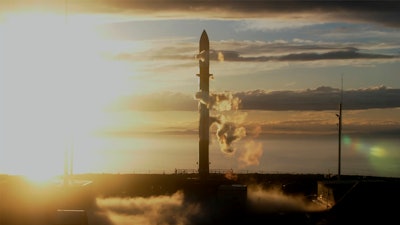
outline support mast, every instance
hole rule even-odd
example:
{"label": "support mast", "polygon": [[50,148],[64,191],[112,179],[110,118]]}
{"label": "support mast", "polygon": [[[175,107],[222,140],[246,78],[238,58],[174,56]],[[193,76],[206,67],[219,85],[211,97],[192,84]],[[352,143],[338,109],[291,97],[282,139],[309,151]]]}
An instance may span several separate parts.
{"label": "support mast", "polygon": [[342,74],[341,81],[341,92],[339,108],[339,113],[338,117],[339,121],[338,126],[338,178],[340,181],[341,171],[341,148],[342,130],[342,113],[343,95],[343,76]]}

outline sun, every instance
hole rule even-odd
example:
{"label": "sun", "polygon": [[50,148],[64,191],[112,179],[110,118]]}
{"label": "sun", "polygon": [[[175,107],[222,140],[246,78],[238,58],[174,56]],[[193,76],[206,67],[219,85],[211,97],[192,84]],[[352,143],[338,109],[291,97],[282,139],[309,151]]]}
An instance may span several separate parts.
{"label": "sun", "polygon": [[55,181],[61,176],[58,174],[54,174],[47,172],[49,171],[39,169],[39,170],[34,171],[30,172],[24,172],[24,174],[23,176],[29,181],[36,184],[46,184]]}
{"label": "sun", "polygon": [[1,150],[0,169],[10,173],[26,175],[31,180],[42,181],[61,174],[63,169],[63,154],[66,148],[72,143],[72,139],[84,139],[108,123],[109,118],[104,109],[111,102],[127,90],[126,80],[128,72],[124,66],[103,57],[102,53],[109,44],[100,37],[93,25],[78,21],[66,23],[64,15],[45,13],[21,13],[8,16],[0,25],[1,72],[0,77],[3,83],[4,98],[0,104],[5,117],[3,150]]}

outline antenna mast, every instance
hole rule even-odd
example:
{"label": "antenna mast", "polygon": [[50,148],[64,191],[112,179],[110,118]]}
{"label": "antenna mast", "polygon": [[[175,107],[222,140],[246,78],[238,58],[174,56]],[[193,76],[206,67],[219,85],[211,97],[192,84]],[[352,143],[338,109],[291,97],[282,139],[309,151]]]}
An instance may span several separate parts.
{"label": "antenna mast", "polygon": [[[69,186],[71,182],[73,170],[73,164],[74,150],[73,141],[74,141],[73,137],[69,137],[65,139],[67,140],[66,148],[64,154],[64,186]],[[68,31],[68,0],[65,0],[64,19],[65,27],[67,33]],[[68,135],[74,135],[70,133],[72,132],[71,131],[69,128],[68,133]],[[71,146],[67,143],[72,142]],[[63,53],[67,54],[66,52]],[[68,139],[72,138],[71,139],[71,140]]]}
{"label": "antenna mast", "polygon": [[338,127],[338,178],[340,181],[341,169],[341,148],[342,124],[342,113],[343,95],[343,75],[342,73],[341,80],[341,92],[339,108],[339,115],[337,115],[339,120]]}

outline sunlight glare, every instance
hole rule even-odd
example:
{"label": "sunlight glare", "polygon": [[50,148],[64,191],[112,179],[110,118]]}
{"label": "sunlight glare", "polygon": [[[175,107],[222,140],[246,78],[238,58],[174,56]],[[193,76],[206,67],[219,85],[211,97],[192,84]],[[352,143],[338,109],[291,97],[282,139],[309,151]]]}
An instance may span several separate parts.
{"label": "sunlight glare", "polygon": [[126,83],[129,74],[127,66],[114,62],[103,57],[104,48],[109,46],[96,32],[92,25],[76,21],[72,23],[66,23],[64,15],[45,13],[23,13],[9,15],[0,26],[0,32],[4,46],[2,50],[4,68],[1,77],[5,84],[4,112],[6,120],[4,130],[6,130],[3,154],[8,157],[0,160],[5,168],[11,173],[22,174],[34,180],[43,180],[63,172],[63,158],[62,153],[73,137],[83,138],[92,135],[96,130],[108,123],[109,117],[104,111],[106,107],[119,96],[128,92],[130,87]]}

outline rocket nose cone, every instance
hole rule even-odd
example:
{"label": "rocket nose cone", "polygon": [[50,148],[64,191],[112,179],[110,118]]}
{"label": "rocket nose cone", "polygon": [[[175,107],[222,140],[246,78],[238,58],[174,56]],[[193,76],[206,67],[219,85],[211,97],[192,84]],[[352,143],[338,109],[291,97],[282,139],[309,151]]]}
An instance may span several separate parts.
{"label": "rocket nose cone", "polygon": [[208,41],[208,36],[206,30],[203,30],[203,33],[201,33],[200,41]]}
{"label": "rocket nose cone", "polygon": [[209,42],[208,36],[205,30],[203,30],[203,31],[200,38],[200,50],[208,50]]}

